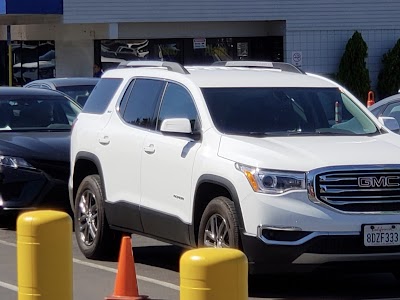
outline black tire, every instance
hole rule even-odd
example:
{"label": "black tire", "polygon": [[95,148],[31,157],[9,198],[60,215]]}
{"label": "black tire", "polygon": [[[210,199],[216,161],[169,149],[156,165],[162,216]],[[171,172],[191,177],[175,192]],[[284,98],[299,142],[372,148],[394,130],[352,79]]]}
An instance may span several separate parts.
{"label": "black tire", "polygon": [[[105,215],[104,206],[104,196],[102,186],[99,175],[89,175],[83,179],[78,189],[75,201],[74,226],[76,239],[81,252],[89,259],[110,259],[114,260],[117,257],[121,240],[122,233],[111,229],[110,228]],[[88,202],[89,202],[87,206],[92,206],[88,213],[84,214],[80,206],[85,206],[83,205]],[[94,235],[90,234],[88,222],[95,226],[96,230]],[[81,228],[81,224],[85,229]]]}
{"label": "black tire", "polygon": [[[239,239],[239,235],[238,220],[234,203],[230,199],[220,196],[213,199],[206,207],[201,218],[198,235],[198,247],[226,247],[238,249],[240,244]],[[223,229],[226,233],[225,235],[214,236],[214,243],[212,243],[211,232],[209,229],[212,227],[212,219],[219,229]],[[207,230],[208,234],[205,234]],[[225,231],[225,226],[227,226]]]}

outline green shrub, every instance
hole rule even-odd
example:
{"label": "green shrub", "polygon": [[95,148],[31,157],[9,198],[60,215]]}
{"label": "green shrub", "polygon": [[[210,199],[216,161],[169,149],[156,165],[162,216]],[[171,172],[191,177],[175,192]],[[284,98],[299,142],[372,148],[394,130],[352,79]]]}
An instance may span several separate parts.
{"label": "green shrub", "polygon": [[357,30],[349,40],[346,46],[345,51],[341,59],[337,76],[337,81],[352,93],[361,101],[366,105],[368,93],[371,88],[371,84],[368,70],[366,66],[366,60],[368,53],[368,48],[360,33]]}
{"label": "green shrub", "polygon": [[378,81],[377,88],[379,95],[381,99],[394,94],[398,93],[400,86],[400,38],[393,48],[383,55],[382,62],[382,68],[378,76]]}

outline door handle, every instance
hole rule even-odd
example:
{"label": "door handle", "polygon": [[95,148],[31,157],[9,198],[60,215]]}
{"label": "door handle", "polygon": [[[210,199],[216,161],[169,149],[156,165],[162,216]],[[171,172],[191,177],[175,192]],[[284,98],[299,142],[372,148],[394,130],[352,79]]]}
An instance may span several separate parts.
{"label": "door handle", "polygon": [[110,143],[110,139],[109,136],[105,135],[101,137],[99,137],[99,143],[103,145],[107,145]]}
{"label": "door handle", "polygon": [[151,144],[147,146],[144,146],[144,151],[149,154],[153,154],[155,152],[155,148],[153,144]]}

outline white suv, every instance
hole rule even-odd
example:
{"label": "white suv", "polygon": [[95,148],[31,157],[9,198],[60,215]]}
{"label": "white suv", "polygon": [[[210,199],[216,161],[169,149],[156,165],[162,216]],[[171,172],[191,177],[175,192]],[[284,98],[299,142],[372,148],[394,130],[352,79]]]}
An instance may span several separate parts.
{"label": "white suv", "polygon": [[[107,71],[95,88],[73,127],[71,146],[71,175],[69,183],[71,204],[75,214],[74,220],[76,237],[81,250],[87,258],[96,258],[117,252],[121,232],[139,233],[182,246],[237,247],[248,256],[250,273],[309,271],[321,266],[365,266],[371,271],[377,268],[397,272],[400,267],[400,136],[387,129],[398,129],[398,124],[383,126],[358,100],[342,87],[325,78],[303,72],[293,66],[282,63],[229,63],[213,66],[182,67],[176,63],[160,62],[132,62],[123,68]],[[382,119],[384,124],[392,124],[393,118]]]}

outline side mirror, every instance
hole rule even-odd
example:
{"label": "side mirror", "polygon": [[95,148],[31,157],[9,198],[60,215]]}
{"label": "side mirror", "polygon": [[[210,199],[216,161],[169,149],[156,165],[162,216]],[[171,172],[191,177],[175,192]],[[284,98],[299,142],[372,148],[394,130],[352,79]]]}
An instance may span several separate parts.
{"label": "side mirror", "polygon": [[166,119],[162,122],[160,130],[164,133],[188,134],[192,133],[191,125],[189,119],[183,118],[173,118],[169,119]]}
{"label": "side mirror", "polygon": [[400,126],[396,119],[392,117],[382,117],[382,116],[378,119],[385,127],[394,132],[399,133],[400,127]]}

